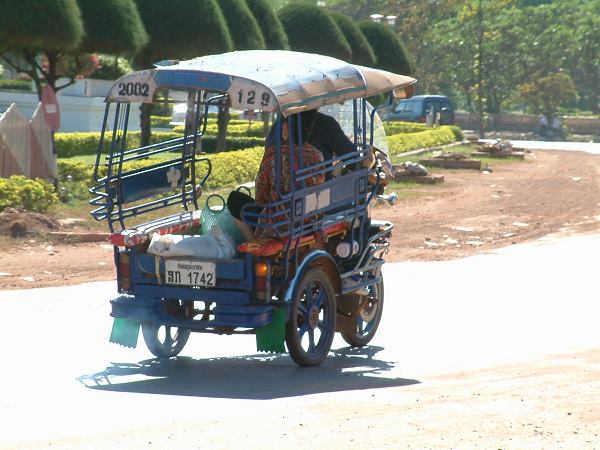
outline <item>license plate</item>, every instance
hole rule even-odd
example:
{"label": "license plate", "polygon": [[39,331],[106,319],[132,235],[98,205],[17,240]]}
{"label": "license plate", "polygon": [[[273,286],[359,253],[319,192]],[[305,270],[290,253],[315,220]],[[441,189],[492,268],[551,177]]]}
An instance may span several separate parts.
{"label": "license plate", "polygon": [[177,260],[165,260],[165,281],[167,284],[193,286],[210,287],[214,287],[216,282],[215,263],[199,261]]}

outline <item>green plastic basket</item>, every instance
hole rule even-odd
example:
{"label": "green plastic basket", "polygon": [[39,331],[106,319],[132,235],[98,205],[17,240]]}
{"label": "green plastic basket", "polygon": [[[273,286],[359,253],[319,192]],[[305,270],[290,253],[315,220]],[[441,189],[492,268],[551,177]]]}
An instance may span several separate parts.
{"label": "green plastic basket", "polygon": [[[234,218],[227,207],[226,202],[219,194],[212,194],[206,199],[205,207],[201,213],[201,232],[203,235],[207,235],[212,227],[216,224],[235,241],[237,246],[246,240],[236,223]],[[216,200],[217,202],[211,205],[211,200]]]}

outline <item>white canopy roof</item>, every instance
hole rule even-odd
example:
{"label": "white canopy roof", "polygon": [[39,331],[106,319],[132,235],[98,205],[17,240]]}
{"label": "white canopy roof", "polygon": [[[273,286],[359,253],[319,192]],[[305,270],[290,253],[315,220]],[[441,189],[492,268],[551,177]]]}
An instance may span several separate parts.
{"label": "white canopy roof", "polygon": [[116,82],[109,92],[106,101],[151,102],[155,89],[166,88],[182,89],[192,88],[229,93],[232,108],[271,111],[279,109],[286,115],[328,104],[344,102],[349,99],[370,96],[394,90],[406,89],[405,97],[410,97],[412,92],[411,85],[417,81],[413,78],[376,69],[355,65],[327,56],[297,52],[273,50],[249,50],[206,56],[159,66],[154,69],[137,72],[127,75]]}

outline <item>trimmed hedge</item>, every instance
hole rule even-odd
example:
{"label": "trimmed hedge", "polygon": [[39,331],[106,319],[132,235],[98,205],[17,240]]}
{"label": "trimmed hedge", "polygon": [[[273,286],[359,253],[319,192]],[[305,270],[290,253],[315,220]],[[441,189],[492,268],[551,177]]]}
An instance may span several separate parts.
{"label": "trimmed hedge", "polygon": [[[240,150],[260,146],[264,148],[265,138],[253,137],[238,137],[236,138],[228,138],[226,141],[226,145],[225,152]],[[202,152],[215,153],[217,149],[217,136],[207,136],[202,138]]]}
{"label": "trimmed hedge", "polygon": [[448,144],[458,140],[454,129],[458,127],[443,126],[419,132],[400,134],[396,134],[388,137],[388,144],[390,155],[397,155],[409,151],[429,147],[433,147]]}
{"label": "trimmed hedge", "polygon": [[212,164],[212,172],[206,183],[207,188],[212,189],[227,187],[234,187],[240,184],[254,180],[264,153],[264,147],[263,146],[241,150],[215,154],[210,156]]}
{"label": "trimmed hedge", "polygon": [[404,122],[384,122],[384,128],[387,136],[389,136],[401,133],[412,133],[416,132],[425,131],[428,129],[426,125],[422,123]]}
{"label": "trimmed hedge", "polygon": [[[55,142],[57,150],[57,154],[59,158],[66,158],[85,155],[96,154],[98,148],[100,136],[100,132],[75,132],[73,133],[57,133],[55,136]],[[264,145],[264,138],[260,137],[235,137],[227,140],[226,147],[227,151],[247,148]],[[161,131],[152,132],[150,140],[151,144],[157,143],[181,137],[181,133]],[[202,139],[202,150],[206,152],[212,152],[216,151],[216,136],[207,136]],[[140,132],[127,132],[127,149],[134,149],[139,147],[140,139]],[[110,140],[105,139],[103,152],[108,152],[110,144]]]}
{"label": "trimmed hedge", "polygon": [[14,208],[43,213],[51,209],[58,203],[59,199],[52,184],[42,179],[29,179],[21,175],[7,178],[0,178],[0,212],[7,208]]}
{"label": "trimmed hedge", "polygon": [[[55,133],[55,142],[58,158],[66,158],[76,156],[95,154],[98,148],[100,136],[100,132],[76,132],[72,133]],[[152,133],[150,141],[153,144],[181,137],[181,134],[170,132],[164,132],[156,131]],[[127,149],[133,149],[139,147],[140,135],[139,131],[127,132]],[[108,151],[110,143],[110,134],[109,139],[104,141],[104,150]]]}
{"label": "trimmed hedge", "polygon": [[0,80],[0,90],[13,90],[31,92],[32,90],[32,85],[31,81],[25,80]]}
{"label": "trimmed hedge", "polygon": [[[208,187],[213,188],[227,187],[253,180],[256,175],[265,147],[259,146],[253,148],[209,155],[212,163],[212,172],[207,182]],[[84,181],[91,184],[93,175],[93,166],[80,161],[66,160],[58,160],[59,182],[77,182]],[[159,158],[143,159],[124,163],[124,170],[131,170],[155,164],[161,161],[170,160],[165,155]],[[202,173],[203,163],[197,165],[200,174]],[[105,174],[105,168],[101,167],[100,172],[101,176]]]}
{"label": "trimmed hedge", "polygon": [[172,120],[172,116],[151,116],[150,119],[151,123],[151,127],[162,128],[171,128],[173,127],[169,124]]}
{"label": "trimmed hedge", "polygon": [[449,127],[452,131],[454,134],[457,141],[463,141],[465,138],[464,134],[461,128],[457,126],[453,125],[450,125]]}
{"label": "trimmed hedge", "polygon": [[[264,152],[264,142],[252,147],[241,150],[236,150],[210,155],[213,171],[207,182],[206,188],[213,189],[232,187],[254,179]],[[395,155],[411,150],[448,144],[463,139],[462,132],[458,127],[450,126],[444,126],[410,133],[390,135],[388,139],[390,154]],[[80,161],[65,160],[58,160],[59,181],[65,185],[70,182],[91,185],[93,181],[93,166]],[[124,163],[124,170],[132,170],[170,159],[168,155],[161,155],[160,157],[156,157],[128,162]],[[205,164],[199,163],[197,167],[199,178],[205,168]],[[212,142],[216,144],[216,138],[210,141],[206,138],[205,143]],[[105,169],[101,168],[100,175],[105,175]],[[245,143],[249,140],[259,138],[246,138]],[[0,191],[0,198],[2,198],[2,191]],[[236,140],[228,140],[229,143]]]}
{"label": "trimmed hedge", "polygon": [[[263,137],[263,124],[256,122],[251,123],[245,122],[240,124],[230,124],[227,129],[227,137]],[[205,136],[217,136],[218,127],[217,124],[208,122],[207,124]],[[183,133],[185,128],[182,124],[173,128],[173,132]]]}

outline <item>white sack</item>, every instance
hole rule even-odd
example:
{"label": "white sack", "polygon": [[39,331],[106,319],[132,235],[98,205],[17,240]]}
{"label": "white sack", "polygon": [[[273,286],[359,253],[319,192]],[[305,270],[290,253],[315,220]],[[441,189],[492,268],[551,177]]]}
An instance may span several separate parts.
{"label": "white sack", "polygon": [[215,223],[210,230],[208,235],[193,236],[187,235],[161,235],[154,233],[150,244],[147,253],[165,257],[186,256],[215,259],[225,259],[234,258],[236,251],[235,241],[227,234],[223,232],[219,226]]}

